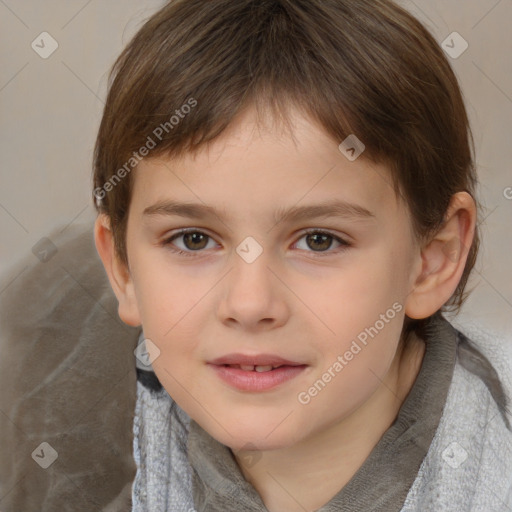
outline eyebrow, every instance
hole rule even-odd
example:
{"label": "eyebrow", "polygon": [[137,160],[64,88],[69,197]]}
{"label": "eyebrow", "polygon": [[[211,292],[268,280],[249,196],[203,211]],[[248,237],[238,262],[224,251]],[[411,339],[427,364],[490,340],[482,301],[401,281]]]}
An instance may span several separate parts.
{"label": "eyebrow", "polygon": [[[276,223],[288,221],[302,221],[315,218],[334,217],[353,219],[368,219],[375,218],[375,214],[360,205],[353,204],[338,200],[333,201],[328,201],[313,205],[294,206],[287,208],[282,207],[275,211],[274,218]],[[225,217],[225,210],[219,211],[212,207],[201,203],[192,203],[180,202],[169,200],[162,200],[144,209],[143,216],[177,216],[201,220],[213,216],[221,218]]]}

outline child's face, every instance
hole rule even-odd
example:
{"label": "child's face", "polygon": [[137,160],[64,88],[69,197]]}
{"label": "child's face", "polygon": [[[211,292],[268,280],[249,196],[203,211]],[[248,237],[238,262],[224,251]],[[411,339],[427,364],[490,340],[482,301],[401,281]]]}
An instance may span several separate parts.
{"label": "child's face", "polygon": [[[381,385],[394,359],[404,319],[406,299],[413,285],[419,262],[408,211],[396,199],[386,167],[373,166],[362,157],[351,163],[338,149],[338,142],[327,137],[322,130],[297,115],[295,126],[296,145],[286,132],[254,128],[253,110],[205,151],[179,160],[151,160],[143,162],[136,171],[127,231],[127,248],[135,302],[132,321],[142,323],[145,335],[161,350],[152,367],[165,388],[178,404],[217,440],[237,450],[250,444],[260,450],[289,446],[338,423],[366,402]],[[263,372],[227,369],[210,363],[229,354],[273,355],[303,366]],[[210,213],[195,217],[143,212],[158,203],[171,201],[215,209],[218,217]],[[276,223],[276,214],[289,209],[324,205],[336,201],[350,206],[339,207],[339,215],[291,217]],[[162,243],[182,228],[192,228],[200,234],[178,237],[167,245]],[[304,235],[305,229],[330,233],[325,239],[319,234]],[[188,251],[184,256],[172,249]],[[350,244],[344,247],[335,237]],[[227,373],[229,382],[220,376]]]}

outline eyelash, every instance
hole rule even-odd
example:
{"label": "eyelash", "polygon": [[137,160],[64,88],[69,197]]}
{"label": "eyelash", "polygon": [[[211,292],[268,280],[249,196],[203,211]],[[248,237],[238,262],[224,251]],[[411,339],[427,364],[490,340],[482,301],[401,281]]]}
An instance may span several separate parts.
{"label": "eyelash", "polygon": [[[303,232],[297,242],[306,236],[314,234],[325,235],[330,237],[335,241],[342,245],[335,250],[317,251],[306,251],[314,254],[314,257],[323,257],[343,252],[353,245],[341,238],[327,231],[316,229],[311,229]],[[160,245],[181,256],[194,257],[196,252],[197,253],[203,252],[205,250],[189,251],[184,251],[178,248],[172,247],[172,242],[181,236],[192,233],[200,234],[204,235],[210,239],[214,239],[211,236],[195,228],[189,228],[180,230],[171,236],[163,240]]]}

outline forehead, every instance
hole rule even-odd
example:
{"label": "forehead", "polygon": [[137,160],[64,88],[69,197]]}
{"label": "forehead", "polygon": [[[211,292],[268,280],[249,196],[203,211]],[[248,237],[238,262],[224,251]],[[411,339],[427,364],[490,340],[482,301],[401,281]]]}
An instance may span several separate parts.
{"label": "forehead", "polygon": [[334,140],[316,124],[296,113],[292,119],[292,132],[279,123],[257,120],[255,110],[248,110],[233,123],[216,139],[193,154],[189,153],[179,158],[151,157],[142,161],[135,170],[131,205],[140,214],[159,203],[184,201],[203,205],[206,215],[209,207],[228,217],[246,216],[251,214],[268,215],[275,219],[292,207],[311,206],[334,201],[348,205],[359,212],[398,214],[400,208],[392,184],[390,172],[386,166],[373,163],[362,155],[352,162],[339,148],[340,141]]}

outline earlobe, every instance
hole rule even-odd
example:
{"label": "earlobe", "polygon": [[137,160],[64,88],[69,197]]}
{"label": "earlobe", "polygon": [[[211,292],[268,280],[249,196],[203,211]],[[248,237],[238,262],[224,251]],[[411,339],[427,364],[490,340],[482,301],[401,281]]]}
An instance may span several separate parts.
{"label": "earlobe", "polygon": [[462,276],[468,255],[474,236],[476,220],[476,205],[471,195],[466,192],[459,192],[452,197],[443,225],[440,229],[421,250],[421,265],[418,265],[419,270],[414,278],[412,290],[406,298],[405,312],[408,317],[415,319],[422,319],[432,315],[442,307],[448,301],[455,291]]}
{"label": "earlobe", "polygon": [[102,261],[111,286],[115,294],[119,304],[118,309],[118,313],[122,321],[128,325],[136,327],[141,325],[140,316],[137,303],[132,279],[128,268],[118,257],[115,250],[113,235],[110,226],[110,219],[104,214],[100,214],[97,218],[95,223],[94,232],[95,244],[99,255]]}

